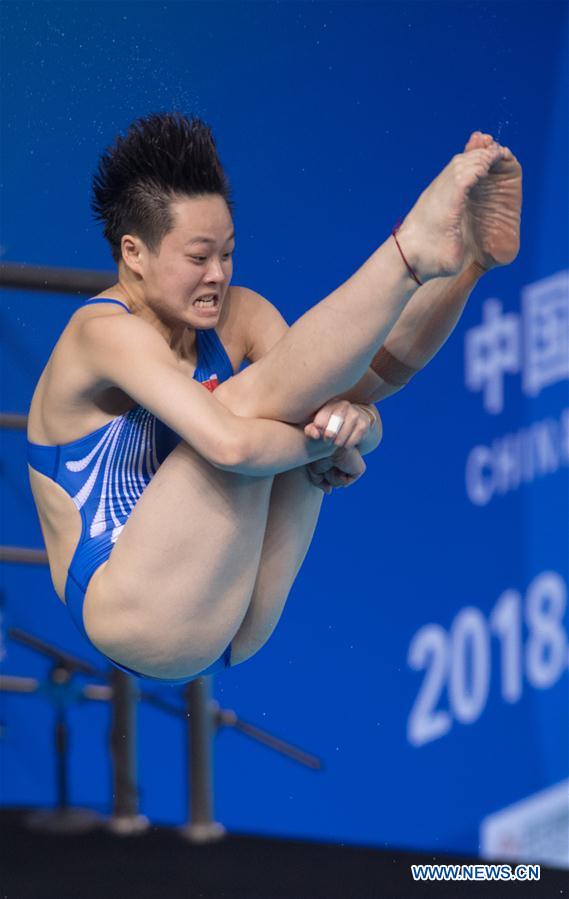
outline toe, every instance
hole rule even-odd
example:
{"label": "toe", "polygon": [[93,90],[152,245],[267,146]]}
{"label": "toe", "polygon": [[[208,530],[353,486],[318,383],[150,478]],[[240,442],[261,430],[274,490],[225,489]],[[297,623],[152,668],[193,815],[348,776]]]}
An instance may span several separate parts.
{"label": "toe", "polygon": [[487,145],[487,141],[485,139],[486,136],[479,131],[474,131],[471,135],[465,147],[465,152],[469,152],[470,150],[483,148]]}

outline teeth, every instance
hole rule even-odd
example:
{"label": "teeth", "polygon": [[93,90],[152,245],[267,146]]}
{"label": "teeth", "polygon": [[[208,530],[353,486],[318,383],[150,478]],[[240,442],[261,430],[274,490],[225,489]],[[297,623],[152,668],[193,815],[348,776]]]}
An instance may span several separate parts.
{"label": "teeth", "polygon": [[210,296],[206,298],[201,298],[195,301],[195,305],[202,307],[206,307],[215,305],[216,301],[216,296]]}

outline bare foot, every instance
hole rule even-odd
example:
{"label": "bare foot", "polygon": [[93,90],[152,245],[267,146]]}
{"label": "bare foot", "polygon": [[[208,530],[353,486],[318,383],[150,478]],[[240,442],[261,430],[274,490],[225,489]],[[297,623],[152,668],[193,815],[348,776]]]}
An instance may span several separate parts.
{"label": "bare foot", "polygon": [[[489,192],[484,193],[483,186],[489,175],[510,151],[493,142],[486,146],[470,148],[463,153],[456,155],[420,196],[399,230],[398,239],[411,266],[422,282],[437,277],[453,275],[460,271],[467,257],[472,255],[478,244],[481,224],[486,229],[488,217],[484,218],[482,200]],[[470,196],[477,189],[475,210],[469,207]],[[493,210],[496,205],[494,196]]]}
{"label": "bare foot", "polygon": [[[475,185],[470,191],[466,207],[465,223],[467,231],[467,241],[473,261],[486,270],[512,262],[518,256],[520,241],[520,227],[522,192],[522,170],[520,164],[508,148],[504,148],[504,154],[500,160],[492,166],[487,176]],[[488,133],[473,132],[465,148],[465,154],[481,148],[489,148],[499,146]]]}

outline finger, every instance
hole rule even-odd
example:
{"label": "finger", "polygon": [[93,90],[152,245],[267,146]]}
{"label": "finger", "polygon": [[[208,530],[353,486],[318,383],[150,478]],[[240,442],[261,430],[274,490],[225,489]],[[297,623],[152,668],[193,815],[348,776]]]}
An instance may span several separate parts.
{"label": "finger", "polygon": [[347,488],[357,481],[361,476],[361,474],[347,474],[343,473],[342,484],[340,485],[344,488]]}
{"label": "finger", "polygon": [[353,479],[359,477],[360,473],[354,473],[350,471],[345,471],[341,468],[334,467],[331,471],[327,472],[325,478],[336,487],[343,487],[352,482]]}
{"label": "finger", "polygon": [[357,447],[349,448],[345,447],[337,451],[332,458],[334,466],[338,468],[342,471],[350,475],[361,472],[362,468],[365,464]]}
{"label": "finger", "polygon": [[346,455],[341,461],[336,463],[342,470],[350,476],[359,476],[366,471],[366,465],[357,446],[349,449],[344,449]]}
{"label": "finger", "polygon": [[365,473],[366,469],[365,462],[361,469],[354,473],[344,473],[344,487],[350,486],[361,478],[364,473]]}
{"label": "finger", "polygon": [[358,422],[358,423],[344,444],[345,448],[352,448],[358,446],[362,441],[369,429],[369,423]]}
{"label": "finger", "polygon": [[309,469],[316,474],[324,473],[331,469],[335,464],[334,460],[331,455],[310,464]]}
{"label": "finger", "polygon": [[322,438],[322,432],[314,423],[310,423],[305,426],[304,431],[305,435],[311,439],[317,440]]}
{"label": "finger", "polygon": [[349,415],[352,408],[350,403],[345,400],[338,400],[336,399],[325,405],[316,415],[314,419],[314,423],[321,427],[325,434],[328,429],[333,431],[332,437],[337,436],[340,428],[340,424],[339,419],[343,423]]}
{"label": "finger", "polygon": [[361,438],[369,426],[369,421],[366,416],[364,421],[362,421],[363,413],[352,406],[351,405],[345,417],[344,423],[333,444],[339,448],[353,445],[352,437],[355,431]]}
{"label": "finger", "polygon": [[334,445],[340,448],[346,446],[356,429],[360,436],[366,431],[369,426],[369,420],[361,411],[356,409],[353,405],[349,404],[346,412],[339,417],[344,417],[344,422],[334,441]]}
{"label": "finger", "polygon": [[336,439],[338,436],[344,424],[344,420],[343,416],[334,413],[329,417],[324,434],[325,439]]}
{"label": "finger", "polygon": [[330,400],[316,412],[312,423],[319,427],[323,433],[330,417],[334,412],[342,416],[344,415],[344,402],[337,400]]}
{"label": "finger", "polygon": [[346,421],[338,433],[338,434],[334,440],[334,445],[339,449],[344,447],[352,432],[352,426],[348,423]]}
{"label": "finger", "polygon": [[329,482],[328,478],[328,474],[326,474],[323,478],[322,484],[321,486],[325,493],[328,495],[332,493],[334,488],[332,484]]}
{"label": "finger", "polygon": [[344,487],[346,483],[346,478],[350,476],[336,468],[332,468],[329,472],[326,473],[326,480],[331,486],[335,488]]}

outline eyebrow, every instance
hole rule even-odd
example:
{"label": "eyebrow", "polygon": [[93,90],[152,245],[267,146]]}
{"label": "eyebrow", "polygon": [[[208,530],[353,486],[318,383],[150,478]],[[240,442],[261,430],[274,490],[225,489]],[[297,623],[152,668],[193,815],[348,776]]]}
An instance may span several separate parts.
{"label": "eyebrow", "polygon": [[[203,236],[198,236],[189,241],[188,241],[186,245],[189,245],[197,243],[203,243],[214,244],[216,241],[211,238]],[[230,236],[226,239],[226,243],[235,237],[235,232],[232,232]]]}

